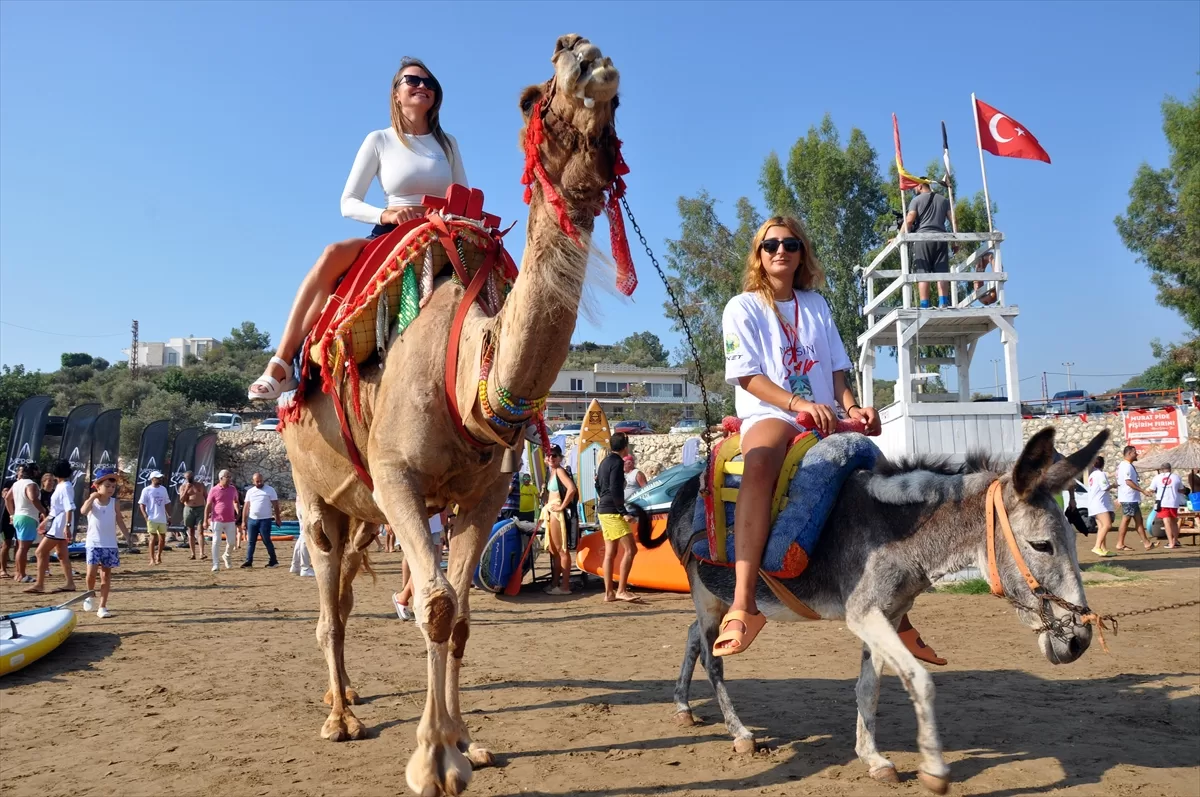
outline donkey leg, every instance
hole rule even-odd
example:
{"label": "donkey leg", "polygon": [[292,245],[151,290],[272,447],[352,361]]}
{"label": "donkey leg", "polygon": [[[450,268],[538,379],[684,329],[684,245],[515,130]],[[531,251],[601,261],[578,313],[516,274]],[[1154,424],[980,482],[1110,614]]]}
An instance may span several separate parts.
{"label": "donkey leg", "polygon": [[862,762],[868,766],[871,777],[882,782],[897,783],[898,779],[893,763],[878,752],[875,739],[878,698],[883,661],[881,657],[872,656],[870,647],[864,643],[860,676],[856,685],[856,694],[858,710],[856,736],[856,752]]}
{"label": "donkey leg", "polygon": [[321,730],[321,737],[333,741],[362,738],[366,729],[349,708],[345,693],[349,683],[345,679],[344,653],[345,623],[341,610],[342,562],[349,531],[349,518],[321,502],[308,502],[304,516],[306,525],[305,533],[319,589],[320,611],[316,632],[318,643],[325,655],[330,675],[329,687],[326,695],[331,711]]}
{"label": "donkey leg", "polygon": [[878,657],[896,672],[913,702],[918,723],[918,744],[923,758],[918,776],[924,787],[937,794],[945,794],[949,787],[949,770],[944,761],[934,713],[934,685],[930,675],[906,647],[896,631],[894,625],[878,607],[872,607],[860,613],[847,608],[846,625],[869,647],[872,658]]}
{"label": "donkey leg", "polygon": [[450,542],[448,577],[458,597],[458,612],[451,637],[446,688],[446,700],[449,713],[459,730],[457,745],[476,769],[494,765],[495,757],[488,749],[472,741],[469,730],[461,715],[459,680],[466,644],[470,634],[470,598],[471,580],[490,533],[490,526],[487,521],[497,516],[508,489],[508,474],[504,474],[503,492],[485,499],[459,517],[462,528],[457,528]]}
{"label": "donkey leg", "polygon": [[688,637],[677,683],[674,691],[675,709],[675,719],[678,724],[686,726],[694,725],[695,721],[690,708],[690,689],[696,663],[700,655],[701,641],[701,634],[699,620],[695,620],[689,628]]}
{"label": "donkey leg", "polygon": [[457,612],[457,600],[453,589],[442,572],[430,537],[423,493],[404,468],[380,468],[375,480],[374,499],[395,531],[411,570],[414,589],[414,609],[418,626],[426,639],[428,684],[425,708],[417,729],[417,744],[406,768],[406,780],[410,789],[418,795],[460,794],[469,784],[472,772],[470,762],[457,747],[459,729],[449,712],[445,699],[449,645]]}
{"label": "donkey leg", "polygon": [[721,620],[729,606],[715,596],[700,582],[697,576],[691,579],[693,600],[696,608],[700,640],[700,657],[716,696],[727,730],[734,736],[734,750],[739,753],[754,753],[755,743],[753,735],[742,723],[737,715],[725,686],[723,669],[724,659],[712,655],[713,646],[718,635]]}

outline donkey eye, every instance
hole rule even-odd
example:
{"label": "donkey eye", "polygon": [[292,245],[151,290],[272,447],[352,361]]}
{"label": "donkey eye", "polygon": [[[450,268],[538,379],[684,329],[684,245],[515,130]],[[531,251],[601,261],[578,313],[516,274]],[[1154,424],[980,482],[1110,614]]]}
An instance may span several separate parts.
{"label": "donkey eye", "polygon": [[1028,544],[1036,551],[1040,553],[1051,554],[1053,553],[1053,546],[1051,542],[1047,541],[1029,541]]}

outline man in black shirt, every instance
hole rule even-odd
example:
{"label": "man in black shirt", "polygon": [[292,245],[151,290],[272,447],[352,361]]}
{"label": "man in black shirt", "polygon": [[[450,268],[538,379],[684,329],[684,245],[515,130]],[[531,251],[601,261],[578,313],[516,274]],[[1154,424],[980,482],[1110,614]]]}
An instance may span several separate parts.
{"label": "man in black shirt", "polygon": [[[605,601],[633,601],[637,598],[628,589],[628,579],[637,550],[629,521],[633,519],[628,513],[624,501],[625,478],[623,458],[628,449],[627,435],[618,432],[612,435],[610,442],[610,454],[599,464],[596,477],[598,517],[605,542],[605,550],[603,574],[605,586]],[[618,547],[622,549],[618,585],[614,592],[612,576],[614,561]]]}

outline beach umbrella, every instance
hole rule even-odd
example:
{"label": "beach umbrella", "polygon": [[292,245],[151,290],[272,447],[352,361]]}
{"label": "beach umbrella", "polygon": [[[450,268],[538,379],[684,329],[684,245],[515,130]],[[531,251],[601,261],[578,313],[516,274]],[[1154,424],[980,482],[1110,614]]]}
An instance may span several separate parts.
{"label": "beach umbrella", "polygon": [[1181,470],[1200,469],[1200,441],[1194,440],[1189,440],[1174,448],[1156,451],[1138,459],[1138,465],[1143,468],[1155,469],[1164,463],[1170,463],[1175,470]]}

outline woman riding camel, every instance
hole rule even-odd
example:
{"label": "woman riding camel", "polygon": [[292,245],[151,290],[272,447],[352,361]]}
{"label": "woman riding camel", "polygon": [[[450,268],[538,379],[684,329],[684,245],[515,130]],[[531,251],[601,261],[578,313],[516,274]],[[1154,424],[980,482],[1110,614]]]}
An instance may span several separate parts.
{"label": "woman riding camel", "polygon": [[[405,57],[393,80],[390,96],[392,127],[369,133],[356,156],[341,198],[342,216],[375,225],[367,238],[355,238],[329,245],[301,283],[277,350],[261,377],[252,384],[248,392],[249,399],[274,399],[298,386],[291,363],[306,334],[316,322],[334,288],[369,241],[391,231],[400,224],[424,215],[423,196],[443,196],[451,184],[468,184],[456,140],[443,131],[438,117],[444,95],[439,83],[419,59]],[[386,196],[386,208],[375,207],[364,201],[368,188],[377,177]]]}
{"label": "woman riding camel", "polygon": [[[741,449],[745,464],[735,518],[736,585],[733,603],[721,623],[712,654],[719,657],[744,652],[765,624],[765,617],[757,610],[755,591],[770,524],[770,503],[790,440],[805,430],[795,420],[799,413],[809,413],[824,436],[836,431],[839,410],[877,434],[880,424],[875,409],[859,407],[848,384],[847,372],[852,366],[826,300],[817,290],[826,278],[800,221],[789,216],[769,218],[755,233],[743,280],[743,293],[732,298],[724,308],[722,323],[726,356],[726,381],[734,385],[736,410],[741,422]],[[944,664],[921,640],[904,618],[900,626],[901,637],[919,659]]]}

